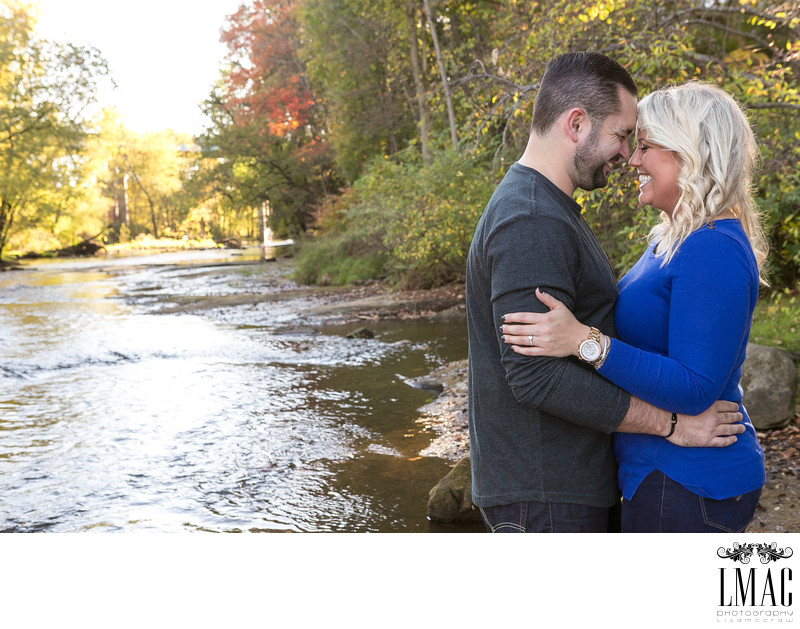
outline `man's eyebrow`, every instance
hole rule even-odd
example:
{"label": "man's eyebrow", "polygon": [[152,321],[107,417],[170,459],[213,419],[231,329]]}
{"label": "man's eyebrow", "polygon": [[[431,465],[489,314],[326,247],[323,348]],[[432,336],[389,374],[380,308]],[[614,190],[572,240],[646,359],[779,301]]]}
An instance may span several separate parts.
{"label": "man's eyebrow", "polygon": [[624,136],[628,136],[634,133],[633,129],[622,128],[617,130],[619,134]]}

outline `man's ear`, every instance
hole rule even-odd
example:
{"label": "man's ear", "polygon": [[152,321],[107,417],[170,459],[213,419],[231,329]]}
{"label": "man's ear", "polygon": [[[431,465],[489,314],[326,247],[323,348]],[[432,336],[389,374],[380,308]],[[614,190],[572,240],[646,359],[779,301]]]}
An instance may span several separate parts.
{"label": "man's ear", "polygon": [[567,114],[565,119],[566,131],[572,142],[578,143],[582,137],[588,136],[591,130],[591,122],[585,110],[581,108],[572,108]]}

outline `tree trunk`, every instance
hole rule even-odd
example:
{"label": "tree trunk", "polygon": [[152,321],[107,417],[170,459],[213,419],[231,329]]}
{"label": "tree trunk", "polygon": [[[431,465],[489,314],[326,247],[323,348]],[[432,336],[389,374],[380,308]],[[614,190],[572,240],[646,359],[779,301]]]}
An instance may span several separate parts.
{"label": "tree trunk", "polygon": [[458,139],[457,135],[454,110],[443,56],[435,26],[435,21],[433,13],[431,9],[429,0],[423,0],[428,23],[430,29],[437,61],[439,68],[448,112],[451,140],[454,149],[458,149]]}
{"label": "tree trunk", "polygon": [[7,243],[13,221],[13,207],[4,198],[0,203],[0,257]]}
{"label": "tree trunk", "polygon": [[128,195],[128,174],[124,173],[122,180],[122,188],[119,201],[120,202],[118,218],[120,225],[129,225]]}
{"label": "tree trunk", "polygon": [[151,216],[151,220],[153,228],[154,238],[157,239],[159,238],[158,227],[156,219],[155,210],[154,204],[149,195],[146,194],[150,206]]}
{"label": "tree trunk", "polygon": [[142,192],[147,200],[147,203],[150,207],[150,220],[153,224],[153,237],[158,239],[158,224],[156,221],[156,208],[152,198],[143,185],[132,166],[126,154],[125,159],[131,169],[131,175],[133,180]]}
{"label": "tree trunk", "polygon": [[432,160],[429,141],[430,129],[430,113],[427,105],[418,45],[416,22],[416,9],[414,0],[406,0],[407,23],[410,48],[410,59],[415,86],[418,109],[418,124],[422,157],[424,164],[429,165]]}
{"label": "tree trunk", "polygon": [[151,215],[151,220],[153,228],[153,234],[156,239],[159,239],[158,227],[156,219],[155,208],[153,201],[147,190],[142,184],[134,169],[131,173],[134,180],[145,196],[149,204]]}

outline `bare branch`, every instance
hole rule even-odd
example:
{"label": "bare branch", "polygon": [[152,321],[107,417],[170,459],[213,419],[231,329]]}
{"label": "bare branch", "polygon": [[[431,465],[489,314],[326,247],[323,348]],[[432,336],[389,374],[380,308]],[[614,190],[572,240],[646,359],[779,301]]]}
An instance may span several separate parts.
{"label": "bare branch", "polygon": [[691,19],[683,21],[683,24],[693,24],[706,26],[752,40],[763,48],[770,48],[771,44],[755,34],[749,33],[712,21],[699,19]]}

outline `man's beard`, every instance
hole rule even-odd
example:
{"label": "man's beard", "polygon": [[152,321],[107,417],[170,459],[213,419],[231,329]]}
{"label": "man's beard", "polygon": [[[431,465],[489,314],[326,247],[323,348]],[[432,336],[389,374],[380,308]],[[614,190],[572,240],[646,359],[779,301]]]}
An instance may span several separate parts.
{"label": "man's beard", "polygon": [[605,187],[608,182],[608,177],[604,172],[604,168],[610,160],[604,159],[599,153],[597,147],[597,129],[594,128],[585,142],[577,148],[574,157],[574,165],[577,176],[577,186],[588,191]]}

